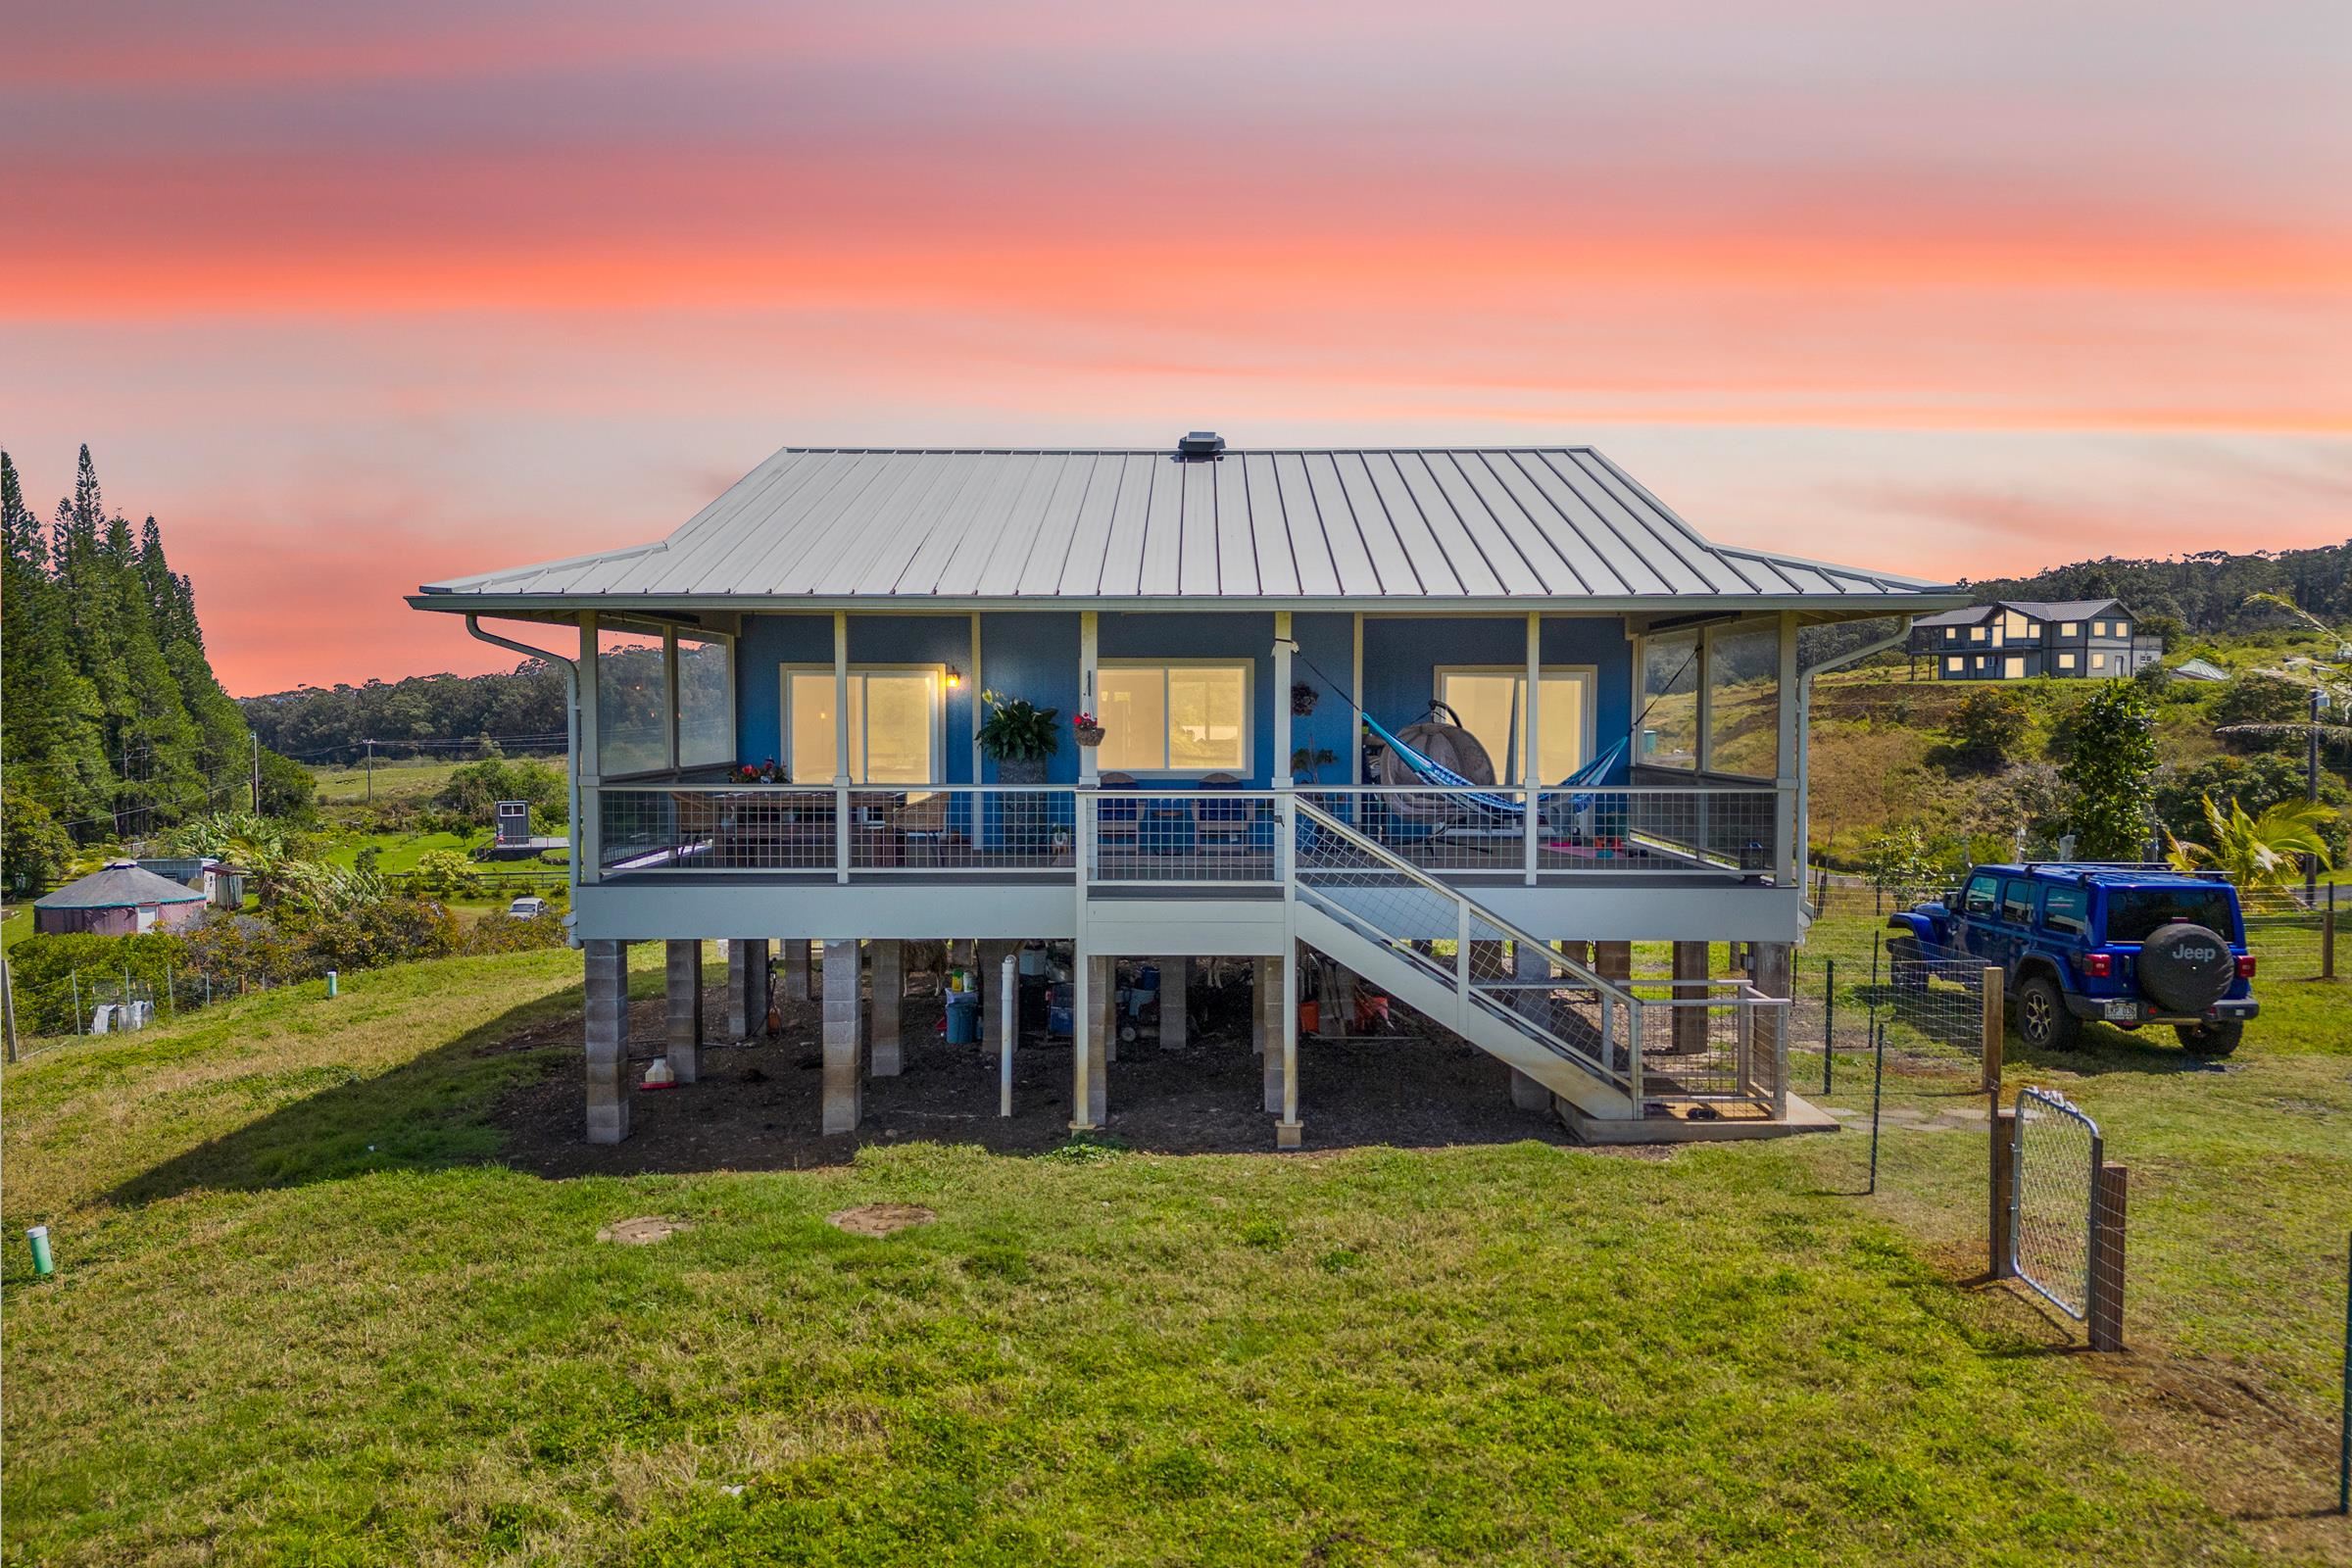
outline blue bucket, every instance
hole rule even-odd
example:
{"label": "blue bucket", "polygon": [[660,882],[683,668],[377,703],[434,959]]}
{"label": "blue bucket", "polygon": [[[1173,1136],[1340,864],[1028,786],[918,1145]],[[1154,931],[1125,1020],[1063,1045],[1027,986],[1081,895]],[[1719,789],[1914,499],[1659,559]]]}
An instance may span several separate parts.
{"label": "blue bucket", "polygon": [[951,993],[946,1004],[947,1043],[952,1046],[978,1045],[980,1038],[980,995],[974,992]]}

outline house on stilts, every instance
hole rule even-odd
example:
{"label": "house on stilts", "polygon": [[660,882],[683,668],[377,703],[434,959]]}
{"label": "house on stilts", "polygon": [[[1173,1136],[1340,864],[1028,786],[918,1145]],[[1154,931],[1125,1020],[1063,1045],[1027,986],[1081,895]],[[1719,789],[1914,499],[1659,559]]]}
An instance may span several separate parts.
{"label": "house on stilts", "polygon": [[[586,959],[587,1137],[615,1142],[630,1131],[625,948],[667,943],[671,1067],[691,1082],[701,1034],[702,942],[724,941],[736,1026],[763,994],[776,942],[790,982],[807,985],[812,943],[823,960],[823,1128],[856,1129],[866,1077],[897,1072],[901,943],[972,939],[984,976],[1023,938],[1073,946],[1072,1127],[1102,1127],[1118,1103],[1112,993],[1120,959],[1158,962],[1165,1028],[1181,1028],[1192,957],[1254,959],[1266,1102],[1281,1146],[1297,1145],[1313,1094],[1298,1077],[1299,959],[1403,1002],[1509,1066],[1511,1093],[1597,1140],[1778,1132],[1806,1119],[1787,1076],[1789,954],[1805,929],[1806,704],[1814,672],[1905,640],[1911,617],[1966,602],[1946,585],[1710,542],[1592,448],[1235,450],[1198,433],[1160,450],[784,449],[661,542],[425,585],[410,604],[465,617],[476,637],[559,662],[573,680],[573,928]],[[1028,765],[989,755],[987,695],[1093,717],[1101,733]],[[859,1002],[861,941],[886,1028],[869,1042]],[[1636,974],[1634,944],[1671,956],[1670,973]]]}

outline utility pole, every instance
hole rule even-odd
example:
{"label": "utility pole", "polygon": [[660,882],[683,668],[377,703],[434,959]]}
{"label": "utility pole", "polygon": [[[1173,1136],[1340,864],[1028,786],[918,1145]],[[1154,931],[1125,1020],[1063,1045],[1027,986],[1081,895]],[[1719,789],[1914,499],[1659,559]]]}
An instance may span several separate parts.
{"label": "utility pole", "polygon": [[13,993],[13,978],[4,953],[0,953],[0,1035],[4,1035],[6,1060],[13,1063],[21,1059]]}
{"label": "utility pole", "polygon": [[[2320,742],[2321,716],[2327,701],[2325,689],[2315,683],[2310,691],[2307,735],[2307,801],[2316,805],[2319,800]],[[2318,857],[2306,854],[2303,858],[2306,880],[2306,907],[2316,906]]]}
{"label": "utility pole", "polygon": [[370,739],[367,739],[364,743],[367,748],[367,802],[371,807],[373,800],[372,783],[372,750],[375,743]]}

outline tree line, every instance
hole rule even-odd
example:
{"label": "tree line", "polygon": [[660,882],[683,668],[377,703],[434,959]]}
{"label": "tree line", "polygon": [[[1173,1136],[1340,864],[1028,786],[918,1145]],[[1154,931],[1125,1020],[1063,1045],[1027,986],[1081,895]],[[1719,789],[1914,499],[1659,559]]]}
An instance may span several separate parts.
{"label": "tree line", "polygon": [[6,792],[6,840],[12,871],[37,873],[74,843],[141,836],[159,826],[234,802],[247,791],[252,760],[249,726],[210,666],[190,579],[170,566],[158,521],[151,515],[136,529],[120,510],[109,513],[87,445],[80,449],[74,487],[45,526],[25,503],[20,475],[9,454],[0,450],[0,620],[6,624],[7,658],[0,662],[0,782]]}
{"label": "tree line", "polygon": [[2114,597],[2123,601],[2148,631],[2150,618],[2169,617],[2186,632],[2203,635],[2250,630],[2278,623],[2278,612],[2266,605],[2247,603],[2256,594],[2282,594],[2313,614],[2332,623],[2352,620],[2352,542],[2340,545],[2276,552],[2200,552],[2170,560],[2106,558],[2056,566],[2029,576],[1964,581],[1961,585],[1983,603],[1998,600],[2058,601]]}
{"label": "tree line", "polygon": [[291,756],[322,760],[358,760],[372,739],[377,758],[428,753],[442,754],[492,739],[505,751],[563,751],[566,726],[564,683],[561,671],[546,661],[526,660],[511,671],[466,677],[445,673],[324,688],[310,687],[241,700],[244,716],[264,745]]}

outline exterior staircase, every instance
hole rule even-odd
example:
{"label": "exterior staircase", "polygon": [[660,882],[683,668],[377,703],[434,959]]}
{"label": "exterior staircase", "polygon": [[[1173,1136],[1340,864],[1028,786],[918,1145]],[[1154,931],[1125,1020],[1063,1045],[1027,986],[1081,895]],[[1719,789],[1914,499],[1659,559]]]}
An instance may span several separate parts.
{"label": "exterior staircase", "polygon": [[[1757,1128],[1786,1121],[1788,1108],[1782,1039],[1784,1005],[1740,980],[1638,983],[1615,980],[1561,953],[1307,801],[1294,796],[1297,824],[1287,888],[1295,936],[1546,1088],[1579,1129],[1610,1124],[1629,1134],[1644,1121],[1678,1125],[1701,1102],[1713,1102],[1700,1115],[1729,1133],[1734,1117]],[[1713,1078],[1702,1095],[1673,1065],[1694,1040],[1730,1071],[1730,1087]],[[1644,1048],[1670,1058],[1654,1071]]]}

